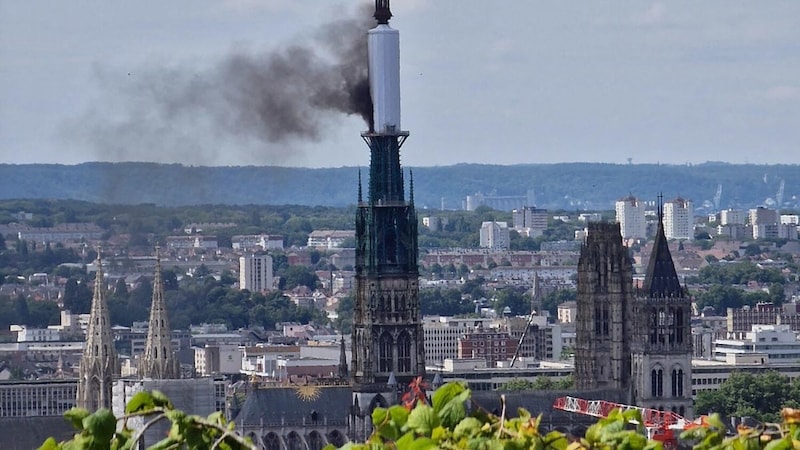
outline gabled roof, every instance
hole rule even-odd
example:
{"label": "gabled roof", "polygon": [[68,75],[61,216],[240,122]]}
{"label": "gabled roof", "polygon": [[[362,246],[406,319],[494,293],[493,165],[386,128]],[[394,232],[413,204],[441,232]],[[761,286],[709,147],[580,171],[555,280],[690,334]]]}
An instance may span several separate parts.
{"label": "gabled roof", "polygon": [[651,298],[672,297],[683,297],[683,291],[675,269],[664,230],[663,215],[659,204],[659,224],[647,269],[644,285],[644,290]]}
{"label": "gabled roof", "polygon": [[294,387],[266,388],[256,389],[249,392],[240,412],[235,419],[236,423],[255,424],[280,424],[282,420],[289,422],[300,422],[304,417],[308,421],[311,417],[311,413],[315,412],[320,424],[325,420],[332,422],[346,422],[350,411],[349,407],[352,402],[352,388],[348,386],[298,386]]}

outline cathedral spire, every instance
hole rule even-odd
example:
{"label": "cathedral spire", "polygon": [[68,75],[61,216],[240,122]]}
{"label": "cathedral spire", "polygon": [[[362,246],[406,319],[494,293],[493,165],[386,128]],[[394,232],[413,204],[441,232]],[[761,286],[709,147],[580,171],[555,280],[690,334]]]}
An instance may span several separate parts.
{"label": "cathedral spire", "polygon": [[665,233],[663,219],[663,196],[659,193],[658,208],[658,228],[647,268],[644,287],[645,292],[651,297],[655,298],[666,297],[680,297],[684,294],[673,263],[667,239]]}
{"label": "cathedral spire", "polygon": [[340,359],[338,371],[339,378],[345,380],[349,378],[349,371],[347,363],[346,354],[346,348],[345,344],[344,337],[342,335],[340,343]]}
{"label": "cathedral spire", "polygon": [[161,272],[160,253],[160,248],[156,245],[156,265],[153,286],[153,292],[145,351],[140,364],[140,376],[156,379],[162,379],[179,378],[177,359],[172,349],[170,329],[164,296],[164,286]]}
{"label": "cathedral spire", "polygon": [[77,406],[93,411],[102,408],[111,408],[112,400],[112,378],[118,374],[118,363],[115,351],[108,310],[106,302],[106,288],[101,257],[101,249],[98,247],[96,264],[97,268],[85,346],[79,369],[79,381],[77,393]]}

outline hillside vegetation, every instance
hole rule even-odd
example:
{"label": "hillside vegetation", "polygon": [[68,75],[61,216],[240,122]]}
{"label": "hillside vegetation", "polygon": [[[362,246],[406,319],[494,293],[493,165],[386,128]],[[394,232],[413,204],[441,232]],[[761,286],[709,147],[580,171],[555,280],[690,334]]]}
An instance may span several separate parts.
{"label": "hillside vegetation", "polygon": [[[526,195],[530,190],[534,195],[536,206],[554,209],[611,209],[615,200],[630,193],[646,199],[654,199],[660,191],[669,199],[679,195],[694,200],[696,207],[714,199],[718,186],[722,185],[720,207],[751,207],[775,198],[784,181],[784,205],[796,209],[800,190],[800,165],[739,165],[716,163],[693,165],[624,165],[589,163],[565,163],[561,164],[494,165],[466,164],[437,167],[406,168],[406,178],[413,171],[417,207],[439,209],[444,201],[445,209],[460,209],[465,196],[480,193],[487,195]],[[0,199],[71,199],[110,204],[136,204],[149,203],[167,206],[211,204],[234,204],[336,206],[352,205],[356,201],[359,169],[366,187],[368,168],[346,167],[317,169],[277,167],[194,167],[175,164],[138,163],[86,163],[77,165],[34,164],[22,165],[0,164]]]}

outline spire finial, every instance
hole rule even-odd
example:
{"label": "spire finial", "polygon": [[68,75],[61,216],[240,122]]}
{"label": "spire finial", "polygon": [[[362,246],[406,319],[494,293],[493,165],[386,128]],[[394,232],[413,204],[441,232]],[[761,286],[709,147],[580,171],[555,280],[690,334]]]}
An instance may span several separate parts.
{"label": "spire finial", "polygon": [[378,24],[387,24],[392,15],[389,4],[389,0],[375,0],[375,9],[374,18],[377,20]]}
{"label": "spire finial", "polygon": [[414,202],[414,187],[413,174],[413,170],[409,169],[410,181],[410,203],[413,204]]}
{"label": "spire finial", "polygon": [[359,166],[358,175],[358,202],[360,203],[363,201],[362,196],[362,182],[361,173],[361,169]]}

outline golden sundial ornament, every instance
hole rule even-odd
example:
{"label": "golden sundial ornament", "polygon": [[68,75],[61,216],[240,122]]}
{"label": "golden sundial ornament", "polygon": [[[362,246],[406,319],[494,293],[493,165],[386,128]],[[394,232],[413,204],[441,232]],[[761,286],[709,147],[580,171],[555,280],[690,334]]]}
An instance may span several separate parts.
{"label": "golden sundial ornament", "polygon": [[299,386],[295,388],[298,397],[304,401],[310,402],[319,398],[321,393],[321,387],[314,385],[307,385],[303,386]]}

